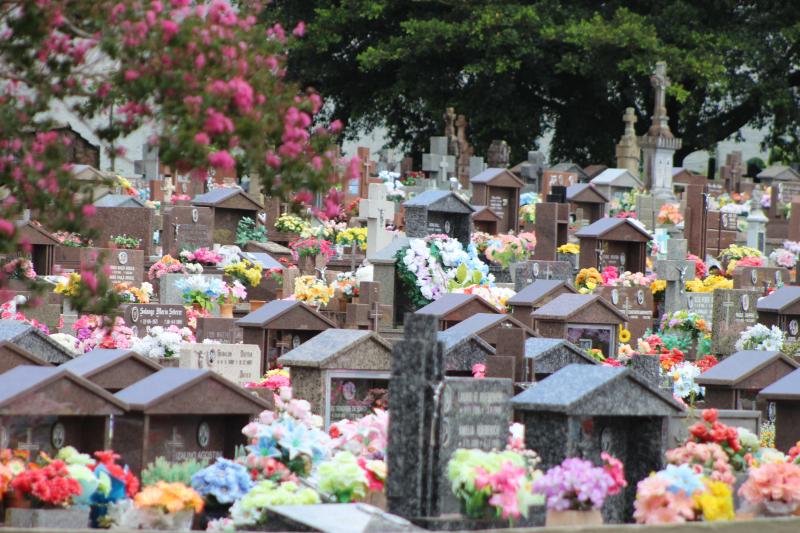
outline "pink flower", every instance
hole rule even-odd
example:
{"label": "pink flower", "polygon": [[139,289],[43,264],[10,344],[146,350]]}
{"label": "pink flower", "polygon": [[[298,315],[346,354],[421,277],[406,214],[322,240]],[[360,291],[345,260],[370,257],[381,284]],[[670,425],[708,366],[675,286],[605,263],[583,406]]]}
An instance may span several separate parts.
{"label": "pink flower", "polygon": [[305,31],[305,23],[301,20],[297,25],[292,32],[294,36],[298,37],[302,37],[304,35]]}
{"label": "pink flower", "polygon": [[210,140],[208,135],[207,134],[203,132],[198,132],[194,137],[195,142],[202,145],[206,145],[210,144]]}
{"label": "pink flower", "polygon": [[132,69],[127,69],[124,75],[125,82],[126,81],[133,81],[139,78],[140,77],[140,73],[136,70]]}
{"label": "pink flower", "polygon": [[165,43],[170,41],[177,33],[179,28],[177,23],[171,20],[162,20],[161,22],[163,34],[163,38]]}
{"label": "pink flower", "polygon": [[220,151],[209,154],[208,159],[209,162],[213,167],[224,170],[232,170],[235,166],[235,161],[233,157],[225,150],[220,150]]}
{"label": "pink flower", "polygon": [[82,212],[83,216],[88,217],[94,216],[96,213],[96,208],[94,205],[90,204],[86,204],[82,206]]}
{"label": "pink flower", "polygon": [[9,221],[4,219],[0,219],[0,233],[4,233],[10,237],[15,233],[15,228],[13,223]]}
{"label": "pink flower", "polygon": [[480,363],[476,363],[472,368],[472,373],[474,378],[484,378],[486,373],[486,367],[485,365]]}

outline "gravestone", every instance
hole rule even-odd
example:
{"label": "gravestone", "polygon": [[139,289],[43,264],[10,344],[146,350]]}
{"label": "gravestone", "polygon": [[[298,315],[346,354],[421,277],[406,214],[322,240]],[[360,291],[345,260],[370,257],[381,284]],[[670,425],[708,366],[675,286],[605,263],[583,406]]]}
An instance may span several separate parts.
{"label": "gravestone", "polygon": [[98,233],[95,242],[105,244],[109,242],[112,236],[124,234],[140,240],[140,245],[145,257],[149,258],[153,253],[153,236],[156,229],[154,221],[155,217],[155,210],[147,207],[96,207],[96,214],[90,218],[88,222]]}
{"label": "gravestone", "polygon": [[8,341],[2,341],[0,344],[0,374],[18,366],[28,365],[41,366],[53,366],[46,361],[35,356],[26,350]]}
{"label": "gravestone", "polygon": [[506,168],[509,166],[510,148],[505,140],[492,140],[487,153],[487,165],[491,168]]}
{"label": "gravestone", "polygon": [[406,236],[410,238],[424,238],[432,234],[445,234],[460,241],[464,247],[470,245],[471,223],[470,216],[476,210],[459,195],[450,191],[428,190],[403,203],[405,211],[405,228]]}
{"label": "gravestone", "polygon": [[713,292],[688,292],[685,294],[686,302],[686,308],[689,312],[696,313],[710,324],[713,319]]}
{"label": "gravestone", "polygon": [[0,320],[0,342],[5,341],[24,349],[31,354],[49,363],[59,364],[64,363],[74,358],[76,354],[53,340],[36,327],[23,321],[9,320]]}
{"label": "gravestone", "polygon": [[277,363],[290,369],[293,394],[310,402],[313,413],[322,416],[326,429],[333,423],[344,419],[355,420],[369,413],[375,408],[386,409],[386,394],[389,384],[392,347],[376,333],[366,330],[329,329],[280,357]]}
{"label": "gravestone", "polygon": [[387,454],[389,475],[386,481],[386,492],[389,511],[412,520],[459,512],[460,505],[453,495],[446,475],[448,462],[455,450],[461,448],[473,448],[485,450],[502,449],[506,444],[511,416],[509,400],[513,388],[510,380],[500,379],[444,378],[443,346],[437,340],[437,318],[425,315],[408,315],[405,320],[405,337],[393,348],[392,373],[389,388],[389,409],[391,413]]}
{"label": "gravestone", "polygon": [[542,202],[536,205],[535,233],[537,238],[537,242],[533,255],[533,259],[544,261],[555,261],[557,257],[556,248],[568,242],[570,207],[568,203]]}
{"label": "gravestone", "polygon": [[443,331],[462,321],[467,319],[477,313],[498,313],[497,309],[491,304],[479,296],[462,293],[447,293],[436,300],[416,311],[415,314],[428,315],[432,315],[437,317],[439,321],[439,329]]}
{"label": "gravestone", "polygon": [[132,329],[135,336],[141,337],[145,337],[150,328],[158,326],[165,328],[174,325],[180,327],[187,326],[186,312],[183,305],[151,304],[127,304],[122,306],[122,314],[126,325]]}
{"label": "gravestone", "polygon": [[473,177],[483,172],[487,167],[483,157],[475,156],[471,156],[469,159],[469,178]]}
{"label": "gravestone", "polygon": [[538,279],[526,287],[522,288],[513,296],[506,301],[509,308],[510,315],[529,327],[534,327],[534,322],[531,313],[561,294],[578,292],[569,281],[554,279]]}
{"label": "gravestone", "polygon": [[230,318],[204,317],[197,317],[196,339],[199,343],[208,340],[219,342],[225,344],[238,344],[243,342],[243,332],[241,328],[236,325],[236,319]]}
{"label": "gravestone", "polygon": [[734,151],[726,155],[725,164],[720,167],[720,179],[723,180],[725,189],[731,193],[736,193],[740,192],[740,183],[745,171],[741,151]]}
{"label": "gravestone", "polygon": [[436,176],[436,182],[438,186],[446,186],[448,175],[456,172],[456,161],[454,155],[448,155],[448,140],[446,136],[430,137],[430,153],[422,154],[422,170]]}
{"label": "gravestone", "polygon": [[635,343],[638,338],[643,337],[646,330],[653,328],[653,317],[654,305],[652,292],[649,287],[613,287],[603,286],[598,293],[626,316],[625,328],[631,333],[631,343]]}
{"label": "gravestone", "polygon": [[539,382],[562,368],[573,364],[598,365],[598,361],[587,354],[585,350],[564,339],[556,338],[535,337],[526,340],[525,345],[523,374],[519,379],[524,382]]}
{"label": "gravestone", "polygon": [[363,503],[324,503],[311,505],[272,505],[266,508],[264,515],[271,529],[278,531],[313,531],[321,533],[374,533],[420,532],[424,531],[403,518],[389,514],[376,507]]}
{"label": "gravestone", "polygon": [[359,203],[359,217],[367,219],[367,258],[374,257],[377,251],[382,249],[392,241],[392,234],[386,230],[386,222],[393,220],[395,212],[395,203],[386,200],[386,189],[383,184],[373,183],[369,183],[369,198],[360,200]]}
{"label": "gravestone", "polygon": [[258,211],[263,210],[263,206],[257,201],[239,188],[218,188],[194,197],[191,202],[193,206],[208,207],[212,209],[214,222],[213,241],[217,243],[231,245],[235,244],[237,226],[241,219],[247,217],[256,219]]}
{"label": "gravestone", "polygon": [[758,301],[760,294],[758,290],[735,289],[717,289],[713,293],[712,347],[712,353],[726,355],[736,352],[734,344],[742,331],[756,323],[759,317],[758,308]]}
{"label": "gravestone", "polygon": [[757,307],[759,322],[769,327],[776,326],[784,332],[788,343],[797,340],[800,333],[800,287],[787,285],[776,290],[769,295],[758,300]]}
{"label": "gravestone", "polygon": [[690,184],[686,186],[686,208],[684,212],[684,237],[687,241],[687,248],[689,252],[704,260],[706,257],[706,241],[708,229],[708,200],[709,196],[705,186]]}
{"label": "gravestone", "polygon": [[92,265],[101,261],[109,269],[108,278],[113,283],[126,283],[136,286],[140,286],[144,278],[144,252],[140,249],[120,249],[89,247],[83,248],[57,247],[55,257],[55,264],[59,266],[62,273],[80,272],[82,265]]}
{"label": "gravestone", "polygon": [[528,184],[533,185],[535,193],[541,191],[541,181],[545,164],[545,157],[543,153],[536,151],[528,151],[527,157],[527,161],[521,164],[520,169],[520,173],[523,178]]}
{"label": "gravestone", "polygon": [[530,260],[528,261],[518,262],[513,265],[514,290],[518,292],[533,283],[540,280],[560,280],[568,282],[571,284],[574,278],[572,265],[568,262],[564,261],[550,261]]}
{"label": "gravestone", "polygon": [[179,364],[180,368],[201,369],[208,369],[241,386],[258,380],[261,376],[261,352],[258,346],[250,344],[219,344],[185,343],[180,345]]}
{"label": "gravestone", "polygon": [[202,247],[211,248],[213,245],[212,234],[214,230],[214,221],[212,209],[208,207],[182,206],[174,206],[163,212],[162,245],[162,254],[176,257],[183,249],[192,251]]}
{"label": "gravestone", "polygon": [[706,247],[706,254],[714,257],[718,256],[720,252],[736,242],[737,237],[739,233],[738,226],[738,216],[734,213],[725,213],[717,211],[707,211],[707,218]]}
{"label": "gravestone", "polygon": [[677,311],[686,308],[686,293],[685,282],[695,279],[695,262],[687,259],[687,241],[683,239],[669,239],[667,243],[667,259],[656,261],[656,270],[658,279],[666,280],[665,299],[665,311],[668,316]]}
{"label": "gravestone", "polygon": [[647,255],[647,244],[652,240],[652,236],[639,222],[632,219],[608,218],[603,218],[577,231],[575,235],[580,241],[579,268],[588,268],[593,267],[601,271],[608,266],[613,266],[622,271],[645,272]]}
{"label": "gravestone", "polygon": [[546,198],[555,186],[568,187],[577,184],[579,181],[580,170],[577,165],[565,164],[559,164],[552,168],[546,169],[542,173],[541,188],[539,192],[542,198]]}
{"label": "gravestone", "polygon": [[781,450],[787,450],[796,445],[800,437],[800,396],[800,370],[795,370],[762,390],[758,398],[761,400],[774,403],[775,421],[775,447]]}
{"label": "gravestone", "polygon": [[765,291],[768,289],[776,289],[786,285],[790,284],[790,271],[782,267],[751,267],[735,267],[733,274],[733,284],[734,288],[749,289],[755,289]]}
{"label": "gravestone", "polygon": [[746,246],[759,250],[762,254],[766,254],[767,224],[769,220],[763,212],[760,203],[760,191],[755,190],[753,193],[750,212],[747,218]]}
{"label": "gravestone", "polygon": [[443,351],[445,375],[450,376],[472,376],[472,370],[476,364],[485,364],[488,358],[496,354],[495,349],[479,336],[452,328],[437,333],[437,339],[443,343]]}
{"label": "gravestone", "polygon": [[[161,304],[176,305],[183,305],[184,301],[182,295],[182,291],[177,288],[178,281],[188,278],[187,274],[172,273],[163,275],[158,279],[159,285],[159,300]],[[220,279],[224,278],[222,274],[204,274],[197,274],[194,276],[200,276],[206,279],[210,279],[215,278]]]}
{"label": "gravestone", "polygon": [[347,328],[362,329],[369,329],[377,332],[382,326],[391,327],[393,315],[393,307],[381,303],[380,295],[381,287],[381,282],[369,282],[363,281],[359,283],[359,295],[346,305],[345,312],[345,323]]}
{"label": "gravestone", "polygon": [[128,349],[94,349],[60,366],[60,367],[89,381],[113,394],[161,370],[161,366],[153,360]]}
{"label": "gravestone", "polygon": [[488,168],[487,170],[469,180],[473,189],[472,204],[488,206],[499,218],[498,233],[518,232],[519,226],[519,205],[520,190],[524,185],[514,174],[504,168]]}

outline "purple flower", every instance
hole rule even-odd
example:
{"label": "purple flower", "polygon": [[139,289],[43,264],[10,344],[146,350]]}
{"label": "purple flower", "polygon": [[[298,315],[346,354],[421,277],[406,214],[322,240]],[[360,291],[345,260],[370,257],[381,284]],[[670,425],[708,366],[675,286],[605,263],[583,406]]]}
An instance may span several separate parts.
{"label": "purple flower", "polygon": [[546,495],[548,508],[554,510],[575,510],[600,509],[614,484],[614,481],[603,468],[595,466],[589,461],[578,458],[567,458],[559,465],[548,470],[546,474],[537,480],[534,484],[533,491]]}

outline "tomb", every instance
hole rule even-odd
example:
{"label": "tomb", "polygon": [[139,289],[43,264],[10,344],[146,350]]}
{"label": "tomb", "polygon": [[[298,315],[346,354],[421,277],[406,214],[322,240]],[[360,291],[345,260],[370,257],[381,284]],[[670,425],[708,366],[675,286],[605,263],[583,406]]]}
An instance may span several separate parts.
{"label": "tomb", "polygon": [[98,233],[95,242],[103,244],[108,243],[112,236],[125,234],[130,237],[140,240],[140,248],[147,259],[153,254],[153,238],[154,232],[157,228],[155,223],[156,213],[154,209],[147,207],[124,206],[120,207],[101,207],[96,207],[96,213],[87,222]]}
{"label": "tomb", "polygon": [[704,400],[706,408],[761,410],[766,418],[767,406],[762,402],[757,402],[757,396],[762,390],[799,368],[800,364],[779,351],[747,350],[734,353],[700,375],[695,380],[698,385],[705,387]]}
{"label": "tomb", "polygon": [[520,190],[525,184],[506,168],[489,168],[470,179],[473,193],[472,202],[478,205],[488,206],[500,219],[497,233],[517,232],[519,227],[519,205]]}
{"label": "tomb", "polygon": [[649,232],[637,221],[627,218],[603,218],[577,231],[574,235],[579,239],[580,245],[579,264],[580,268],[587,268],[594,267],[601,271],[608,266],[616,266],[620,271],[645,272],[647,253],[647,244],[652,238]]}
{"label": "tomb", "polygon": [[459,195],[451,191],[435,190],[428,190],[403,203],[405,214],[405,230],[407,238],[424,238],[432,234],[445,234],[460,241],[463,246],[467,247],[470,243],[471,223],[470,218],[475,209]]}
{"label": "tomb", "polygon": [[117,392],[161,370],[161,366],[151,359],[143,356],[134,351],[125,349],[95,349],[59,366],[87,380],[112,393]]}
{"label": "tomb", "polygon": [[235,244],[237,227],[240,220],[246,217],[256,219],[257,213],[264,208],[261,204],[239,188],[218,188],[195,197],[191,202],[193,206],[212,208],[214,229],[213,234],[213,242],[228,245]]}
{"label": "tomb", "polygon": [[512,297],[508,299],[507,304],[509,306],[511,316],[518,320],[529,327],[534,328],[534,321],[531,315],[532,312],[546,304],[561,294],[577,294],[578,292],[569,282],[559,279],[538,279],[520,291]]}
{"label": "tomb", "polygon": [[57,364],[63,363],[72,359],[76,355],[60,344],[54,341],[35,326],[22,321],[10,320],[0,320],[0,341],[5,341],[25,349],[31,354],[47,362]]}
{"label": "tomb", "polygon": [[362,502],[357,503],[327,503],[308,505],[271,505],[264,511],[270,529],[287,532],[296,531],[312,531],[322,533],[368,533],[391,532],[422,532],[426,531],[398,516],[389,514],[378,508]]}
{"label": "tomb", "polygon": [[196,338],[198,343],[208,340],[228,344],[235,344],[243,342],[243,330],[236,323],[237,319],[233,318],[205,317],[197,317]]}
{"label": "tomb", "polygon": [[571,285],[575,277],[574,266],[577,266],[577,256],[570,254],[558,254],[559,256],[568,255],[575,257],[575,265],[569,261],[549,261],[537,260],[521,261],[511,265],[514,284],[514,290],[520,292],[533,283],[540,280],[553,280],[564,281]]}
{"label": "tomb", "polygon": [[542,460],[540,468],[546,469],[559,464],[568,457],[583,457],[600,465],[600,453],[605,451],[623,462],[628,486],[621,494],[607,499],[603,509],[605,523],[622,523],[631,519],[638,482],[662,468],[669,420],[671,416],[683,413],[683,408],[673,398],[658,391],[636,373],[626,368],[576,364],[565,367],[511,399],[516,415],[525,426],[525,444],[528,449],[536,450]]}
{"label": "tomb", "polygon": [[[726,355],[736,352],[735,344],[741,334],[744,330],[758,322],[765,323],[757,309],[760,304],[761,291],[742,289],[717,289],[712,292],[712,311],[708,316],[701,312],[700,314],[711,324],[712,353]],[[690,293],[689,297],[699,298],[702,293]]]}
{"label": "tomb", "polygon": [[591,181],[592,180],[603,172],[609,168],[605,165],[599,164],[594,164],[586,166],[583,170],[587,177]]}
{"label": "tomb", "polygon": [[248,344],[255,344],[262,350],[262,371],[269,369],[275,360],[288,351],[296,348],[322,331],[332,328],[336,328],[336,324],[309,306],[302,302],[294,300],[275,300],[266,304],[235,322],[243,331],[243,341]]}
{"label": "tomb", "polygon": [[479,296],[461,293],[447,293],[438,299],[416,311],[416,314],[435,315],[439,321],[440,330],[444,330],[468,318],[477,313],[498,313],[497,309],[491,304]]}
{"label": "tomb", "polygon": [[800,286],[785,286],[776,290],[769,295],[758,300],[757,305],[758,319],[760,323],[769,327],[774,325],[781,329],[786,335],[786,342],[796,341],[800,332]]}
{"label": "tomb", "polygon": [[30,257],[34,270],[38,276],[54,275],[55,252],[60,243],[57,239],[44,229],[41,225],[35,224],[29,221],[18,223],[17,229],[19,242],[27,242],[31,245]]}
{"label": "tomb", "polygon": [[509,314],[487,313],[476,313],[468,318],[448,328],[447,331],[457,334],[472,334],[480,337],[493,347],[497,347],[500,338],[512,329],[518,329],[522,331],[525,339],[536,336],[532,328]]}
{"label": "tomb", "polygon": [[605,356],[616,354],[619,329],[627,320],[626,316],[598,294],[562,294],[532,313],[537,332],[541,337],[566,339],[583,349],[600,349]]}
{"label": "tomb", "polygon": [[606,195],[596,188],[590,183],[582,183],[567,187],[566,192],[566,200],[572,204],[572,209],[576,214],[576,219],[587,221],[589,225],[604,217],[605,212],[605,206],[609,199]]}
{"label": "tomb", "polygon": [[485,364],[488,358],[496,353],[495,349],[487,342],[478,336],[464,331],[455,331],[450,330],[437,332],[437,340],[442,344],[443,350],[445,374],[451,376],[472,376],[473,366],[477,364]]}
{"label": "tomb", "polygon": [[41,358],[35,356],[23,348],[17,345],[7,341],[0,341],[0,374],[19,366],[27,365],[40,366],[53,366]]}
{"label": "tomb", "polygon": [[[240,431],[254,415],[273,407],[270,402],[265,401],[207,369],[166,368],[116,393],[115,397],[129,406],[124,416],[115,418],[113,448],[121,455],[137,476],[145,466],[161,456],[169,461],[198,460],[206,459],[212,462],[219,457],[233,458],[236,447],[247,443]],[[100,449],[89,447],[81,449]]]}
{"label": "tomb", "polygon": [[214,232],[214,213],[210,207],[181,206],[173,206],[163,212],[163,217],[161,239],[163,255],[170,255],[177,258],[179,253],[183,250],[193,251],[202,247],[209,248],[213,246],[212,236]]}
{"label": "tomb", "polygon": [[626,316],[625,328],[631,333],[631,340],[635,343],[636,339],[644,336],[645,331],[653,328],[654,303],[651,288],[642,286],[620,287],[603,286],[594,292],[603,297]]}
{"label": "tomb", "polygon": [[523,374],[520,381],[529,382],[537,382],[542,380],[561,369],[572,364],[597,365],[598,361],[591,357],[583,350],[565,339],[555,338],[544,338],[540,337],[525,340]]}
{"label": "tomb", "polygon": [[180,368],[193,369],[208,369],[220,375],[231,382],[243,387],[249,383],[257,382],[262,375],[262,362],[261,351],[258,346],[251,344],[205,343],[185,343],[180,345],[178,358]]}
{"label": "tomb", "polygon": [[354,420],[371,412],[374,407],[387,408],[382,403],[376,406],[376,402],[385,402],[384,395],[376,394],[376,389],[387,390],[391,366],[392,346],[376,333],[368,330],[329,329],[278,358],[278,363],[290,370],[293,394],[297,397],[309,401],[313,413],[322,416],[327,429],[334,422],[344,419]]}
{"label": "tomb", "polygon": [[733,282],[734,288],[740,289],[752,289],[764,291],[771,289],[779,288],[790,283],[790,271],[782,267],[751,267],[738,267],[734,268],[733,277]]}
{"label": "tomb", "polygon": [[568,187],[578,183],[587,183],[589,180],[588,176],[581,167],[573,163],[565,162],[567,163],[560,163],[543,171],[540,194],[543,199],[549,194],[554,186]]}
{"label": "tomb", "polygon": [[63,368],[46,366],[18,366],[0,375],[0,447],[30,451],[33,458],[39,450],[53,456],[62,447],[70,445],[82,450],[98,450],[109,449],[109,416],[119,416],[127,409],[126,404],[99,386]]}
{"label": "tomb", "polygon": [[605,170],[591,179],[590,183],[607,198],[611,199],[634,190],[638,190],[643,188],[643,183],[626,168],[610,168]]}
{"label": "tomb", "polygon": [[557,260],[556,249],[560,246],[567,243],[570,219],[570,207],[568,203],[546,202],[536,203],[536,219],[534,225],[537,242],[533,255],[533,259],[544,261],[553,261]]}
{"label": "tomb", "polygon": [[[144,265],[145,259],[142,249],[119,249],[108,247],[67,247],[61,246],[56,249],[55,259],[57,267],[61,269],[61,273],[80,272],[82,265],[90,265],[102,261],[103,265],[107,268],[109,281],[113,284],[120,283],[127,283],[134,286],[139,286],[144,280]],[[114,243],[106,243],[110,246]]]}
{"label": "tomb", "polygon": [[773,165],[764,169],[755,176],[758,179],[760,183],[772,184],[777,181],[793,181],[800,180],[800,174],[792,167],[784,165]]}
{"label": "tomb", "polygon": [[497,235],[499,232],[499,227],[501,220],[499,216],[487,206],[472,205],[475,211],[471,216],[474,231],[486,233],[490,235]]}
{"label": "tomb", "polygon": [[762,390],[757,399],[774,403],[775,421],[775,447],[781,451],[790,450],[800,439],[800,370],[795,370]]}

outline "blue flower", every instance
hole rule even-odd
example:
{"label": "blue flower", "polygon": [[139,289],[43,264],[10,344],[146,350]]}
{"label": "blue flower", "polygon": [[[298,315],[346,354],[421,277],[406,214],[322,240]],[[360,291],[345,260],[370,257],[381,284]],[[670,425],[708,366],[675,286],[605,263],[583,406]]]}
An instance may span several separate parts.
{"label": "blue flower", "polygon": [[246,468],[242,465],[226,459],[220,458],[213,464],[195,473],[192,478],[192,487],[200,494],[205,497],[212,496],[219,504],[230,504],[244,496],[252,487],[252,481]]}
{"label": "blue flower", "polygon": [[703,491],[704,487],[701,474],[697,473],[687,464],[683,464],[678,466],[670,464],[666,469],[657,474],[671,482],[669,490],[675,493],[682,491],[689,495],[691,495],[698,491]]}

